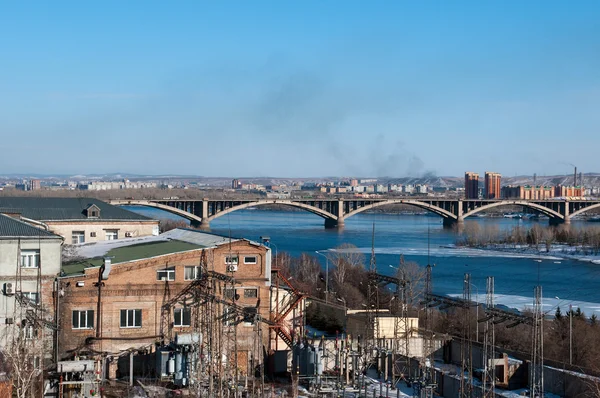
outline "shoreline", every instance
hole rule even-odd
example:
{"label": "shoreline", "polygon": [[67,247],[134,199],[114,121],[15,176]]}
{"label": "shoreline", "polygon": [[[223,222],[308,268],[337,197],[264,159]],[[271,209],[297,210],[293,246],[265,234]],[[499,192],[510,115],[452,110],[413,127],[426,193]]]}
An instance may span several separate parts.
{"label": "shoreline", "polygon": [[526,245],[491,244],[480,246],[459,245],[455,244],[453,245],[445,245],[440,247],[460,249],[476,249],[502,252],[518,254],[525,254],[539,256],[540,258],[545,257],[555,257],[559,259],[586,262],[594,264],[600,264],[600,253],[596,254],[590,254],[580,253],[579,251],[584,249],[581,247],[575,247],[564,244],[552,244],[550,251],[543,250],[538,250],[533,247]]}

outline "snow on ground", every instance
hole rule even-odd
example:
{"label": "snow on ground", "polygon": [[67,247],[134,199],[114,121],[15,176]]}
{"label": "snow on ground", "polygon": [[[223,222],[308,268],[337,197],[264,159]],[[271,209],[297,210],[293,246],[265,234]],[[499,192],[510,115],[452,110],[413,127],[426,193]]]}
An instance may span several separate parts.
{"label": "snow on ground", "polygon": [[[546,316],[553,317],[557,307],[560,307],[563,314],[567,312],[569,308],[569,303],[574,309],[579,308],[588,317],[594,314],[600,315],[600,304],[596,303],[574,300],[567,300],[556,297],[543,297],[542,302],[542,307]],[[494,294],[494,304],[501,305],[520,311],[533,309],[533,297],[512,295]],[[476,296],[472,296],[472,301],[485,304],[485,295],[479,295],[479,301]],[[447,296],[462,298],[462,294],[450,294]]]}

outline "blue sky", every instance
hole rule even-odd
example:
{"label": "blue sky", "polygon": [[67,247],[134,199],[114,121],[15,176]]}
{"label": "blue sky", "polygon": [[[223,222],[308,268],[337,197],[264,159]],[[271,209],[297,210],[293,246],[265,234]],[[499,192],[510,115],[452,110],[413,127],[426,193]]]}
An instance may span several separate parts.
{"label": "blue sky", "polygon": [[192,174],[210,176],[416,176],[430,172],[439,175],[460,175],[466,170],[494,170],[506,175],[571,173],[571,162],[585,172],[600,172],[600,1],[529,1],[272,1],[202,1],[2,2],[0,13],[0,173],[93,173]]}

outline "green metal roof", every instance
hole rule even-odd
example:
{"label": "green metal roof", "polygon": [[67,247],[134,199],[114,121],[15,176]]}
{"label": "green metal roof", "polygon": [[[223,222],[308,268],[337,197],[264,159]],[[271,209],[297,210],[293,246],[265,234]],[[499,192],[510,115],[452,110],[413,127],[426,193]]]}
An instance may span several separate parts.
{"label": "green metal roof", "polygon": [[0,237],[39,238],[47,239],[48,238],[61,238],[58,236],[45,230],[33,226],[22,221],[18,220],[6,215],[0,214]]}
{"label": "green metal roof", "polygon": [[[198,249],[202,249],[202,246],[175,240],[154,242],[130,245],[116,248],[111,250],[106,253],[106,257],[112,257],[112,264],[116,264],[131,261],[180,252]],[[103,265],[103,257],[90,258],[92,259],[79,260],[75,262],[64,264],[62,268],[65,275],[78,274],[83,272],[84,268]]]}
{"label": "green metal roof", "polygon": [[[86,220],[90,221],[101,220],[123,220],[146,221],[152,220],[151,218],[138,214],[93,198],[57,198],[35,197],[0,197],[0,212],[11,213],[19,213],[24,217],[40,221],[79,220]],[[100,210],[99,218],[88,218],[85,210],[91,205],[96,205]]]}

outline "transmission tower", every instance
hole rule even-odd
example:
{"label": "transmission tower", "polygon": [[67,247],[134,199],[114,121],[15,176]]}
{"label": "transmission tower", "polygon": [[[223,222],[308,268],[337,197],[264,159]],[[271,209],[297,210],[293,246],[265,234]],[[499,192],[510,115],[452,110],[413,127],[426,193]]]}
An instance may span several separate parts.
{"label": "transmission tower", "polygon": [[[463,341],[461,345],[461,397],[471,397],[472,395],[473,382],[472,365],[472,351],[471,328],[471,310],[470,306],[471,300],[471,289],[470,274],[465,273],[463,283],[463,301],[468,304],[462,308],[463,316]],[[465,369],[468,373],[468,380],[465,380],[464,373]]]}
{"label": "transmission tower", "polygon": [[[407,290],[409,283],[405,276],[404,272],[402,272],[402,278],[398,280],[396,287],[396,292],[394,297],[396,310],[394,317],[394,346],[392,352],[393,357],[392,360],[392,380],[394,388],[401,380],[408,380],[410,376],[410,326],[408,316],[408,294]],[[395,355],[400,354],[400,359]]]}
{"label": "transmission tower", "polygon": [[[485,398],[495,398],[495,366],[494,362],[495,356],[495,319],[492,317],[487,317],[484,332],[484,363],[483,386],[483,393]],[[487,277],[486,284],[486,311],[493,311],[494,307],[494,277]]]}
{"label": "transmission tower", "polygon": [[373,224],[372,235],[372,244],[369,271],[368,293],[367,314],[367,329],[373,328],[373,333],[367,333],[367,338],[374,339],[374,345],[378,344],[379,340],[379,321],[378,317],[379,307],[379,290],[378,281],[376,277],[377,271],[375,251],[374,247],[375,229],[375,224]]}
{"label": "transmission tower", "polygon": [[[427,334],[424,347],[425,351],[422,356],[425,361],[423,379],[425,385],[421,395],[424,398],[434,397],[433,396],[435,385],[435,372],[432,370],[434,366],[434,356],[433,333],[433,307],[426,305],[425,310],[425,328]],[[428,257],[428,263],[426,269],[426,278],[425,289],[426,297],[429,297],[432,293],[432,267],[429,261],[429,254]],[[428,247],[429,245],[429,238],[428,240]]]}
{"label": "transmission tower", "polygon": [[543,323],[542,300],[542,286],[536,286],[534,290],[534,305],[533,309],[534,315],[534,323],[532,341],[532,363],[530,387],[530,398],[540,398],[544,396],[543,365]]}

